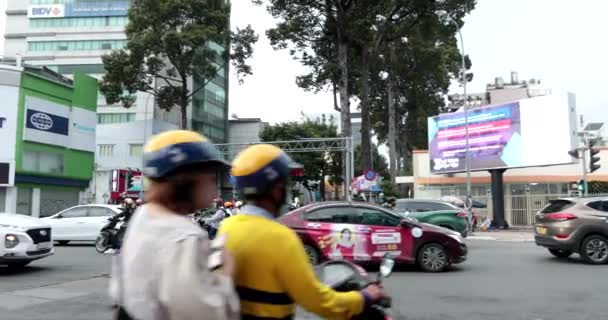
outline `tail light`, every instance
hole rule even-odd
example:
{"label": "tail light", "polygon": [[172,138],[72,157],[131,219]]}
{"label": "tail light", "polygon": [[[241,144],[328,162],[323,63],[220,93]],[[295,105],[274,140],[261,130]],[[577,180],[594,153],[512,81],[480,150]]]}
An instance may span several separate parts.
{"label": "tail light", "polygon": [[547,219],[555,220],[560,221],[564,221],[576,219],[577,217],[576,215],[567,213],[552,213],[550,214],[546,214],[545,217]]}
{"label": "tail light", "polygon": [[456,217],[464,218],[468,217],[467,216],[466,212],[460,212],[456,214]]}

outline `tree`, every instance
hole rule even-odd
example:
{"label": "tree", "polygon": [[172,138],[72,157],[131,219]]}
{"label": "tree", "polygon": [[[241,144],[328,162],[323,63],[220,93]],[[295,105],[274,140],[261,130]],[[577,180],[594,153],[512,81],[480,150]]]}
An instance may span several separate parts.
{"label": "tree", "polygon": [[[413,148],[427,147],[427,117],[436,115],[444,105],[444,96],[447,92],[451,81],[459,76],[461,65],[461,58],[455,36],[456,30],[453,24],[444,21],[436,15],[427,15],[403,35],[407,41],[393,42],[391,47],[386,47],[386,52],[378,68],[372,69],[370,95],[371,124],[381,143],[389,140],[388,98],[387,85],[378,74],[392,72],[396,77],[394,85],[398,98],[394,100],[396,116],[394,120],[395,127],[395,160],[397,172],[404,174],[411,174],[411,163],[409,163],[409,154]],[[467,0],[454,0],[452,3],[459,17],[471,9],[474,3]],[[390,59],[390,50],[394,50],[397,59]]]}
{"label": "tree", "polygon": [[[320,191],[322,197],[325,201],[325,177],[330,175],[330,181],[337,183],[342,183],[342,161],[340,152],[308,153],[303,152],[291,154],[294,160],[303,165],[304,169],[304,176],[298,179],[307,190],[312,191]],[[274,141],[290,141],[311,138],[326,138],[337,137],[337,128],[332,119],[324,119],[306,120],[303,122],[291,122],[281,123],[266,127],[260,134],[260,139],[265,142]]]}
{"label": "tree", "polygon": [[[224,67],[224,62],[230,59],[242,82],[242,76],[252,74],[251,67],[245,63],[253,54],[252,45],[259,39],[250,26],[231,32],[229,28],[230,4],[223,0],[132,0],[129,12],[129,22],[126,28],[127,42],[126,50],[116,50],[102,57],[106,73],[100,85],[100,90],[110,104],[121,102],[127,108],[131,107],[135,100],[134,94],[139,91],[147,92],[155,96],[159,108],[169,111],[176,106],[180,108],[182,129],[188,128],[186,111],[192,97],[196,93],[217,76],[218,71]],[[193,77],[203,83],[197,88],[191,88],[189,83]],[[231,50],[224,50],[225,44],[230,44]]]}
{"label": "tree", "polygon": [[352,26],[358,23],[353,15],[355,7],[365,3],[352,0],[322,0],[318,1],[302,0],[293,0],[289,1],[279,0],[252,0],[258,4],[267,3],[268,10],[274,18],[279,20],[275,27],[266,32],[274,49],[286,49],[291,45],[290,54],[296,59],[311,67],[316,68],[317,76],[302,80],[314,81],[318,84],[324,85],[329,81],[335,91],[339,93],[340,104],[338,108],[341,114],[341,125],[342,135],[347,137],[351,136],[350,108],[351,88],[351,82],[349,52],[352,38],[356,36],[353,31],[357,29]]}

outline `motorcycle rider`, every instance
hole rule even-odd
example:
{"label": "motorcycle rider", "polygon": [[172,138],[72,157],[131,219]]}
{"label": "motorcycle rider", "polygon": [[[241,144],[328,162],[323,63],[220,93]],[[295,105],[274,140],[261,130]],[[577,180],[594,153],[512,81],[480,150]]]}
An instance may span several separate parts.
{"label": "motorcycle rider", "polygon": [[175,130],[165,132],[151,138],[144,148],[144,173],[151,183],[146,193],[146,204],[139,208],[134,215],[125,237],[124,248],[114,265],[110,290],[113,300],[118,307],[115,319],[164,320],[187,319],[238,319],[238,298],[234,290],[232,278],[234,263],[231,255],[225,251],[221,243],[211,244],[203,230],[189,219],[186,215],[208,206],[217,192],[216,182],[219,169],[227,165],[219,156],[214,146],[208,139],[193,131]]}
{"label": "motorcycle rider", "polygon": [[241,302],[241,312],[243,320],[262,319],[293,319],[296,304],[320,316],[330,319],[348,319],[362,312],[365,306],[376,302],[386,295],[378,285],[371,285],[360,291],[340,293],[321,283],[317,278],[306,254],[301,241],[294,231],[276,221],[282,206],[286,204],[289,177],[292,168],[298,165],[280,149],[271,145],[260,144],[247,148],[238,155],[233,162],[232,174],[235,178],[237,189],[247,202],[238,215],[225,221],[220,228],[219,235],[227,234],[226,249],[235,256],[236,267],[234,280]]}
{"label": "motorcycle rider", "polygon": [[228,201],[224,203],[224,209],[226,210],[227,216],[228,217],[233,215],[234,207],[233,203],[229,201]]}
{"label": "motorcycle rider", "polygon": [[217,209],[215,213],[210,217],[203,220],[205,224],[208,228],[207,227],[209,239],[214,239],[216,235],[220,225],[223,220],[229,216],[228,211],[224,207],[224,203],[220,197],[216,201]]}

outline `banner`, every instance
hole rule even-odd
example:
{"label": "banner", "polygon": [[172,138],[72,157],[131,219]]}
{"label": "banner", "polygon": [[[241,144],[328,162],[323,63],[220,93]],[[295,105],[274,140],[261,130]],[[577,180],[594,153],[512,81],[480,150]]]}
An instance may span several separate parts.
{"label": "banner", "polygon": [[117,16],[127,16],[129,7],[129,1],[87,1],[85,2],[71,2],[64,4],[31,5],[28,9],[28,18],[32,19],[49,18],[80,17],[94,17]]}
{"label": "banner", "polygon": [[69,136],[69,148],[79,150],[91,152],[95,152],[96,148],[96,131],[97,117],[96,113],[85,109],[77,108],[73,107],[71,113],[71,122]]}
{"label": "banner", "polygon": [[0,186],[12,186],[14,183],[15,159],[16,153],[17,126],[19,87],[0,85],[0,95],[2,98],[2,105],[0,105],[0,141],[3,145],[0,149]]}
{"label": "banner", "polygon": [[26,95],[25,102],[26,116],[23,137],[24,141],[30,141],[34,142],[67,147],[69,146],[70,107],[58,104]]}

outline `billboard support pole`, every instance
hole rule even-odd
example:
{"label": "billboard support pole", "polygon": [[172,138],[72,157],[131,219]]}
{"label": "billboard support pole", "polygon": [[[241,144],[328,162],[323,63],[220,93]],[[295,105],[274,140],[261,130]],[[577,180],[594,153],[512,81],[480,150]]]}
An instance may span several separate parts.
{"label": "billboard support pole", "polygon": [[508,227],[505,220],[504,195],[503,175],[506,169],[494,169],[489,171],[491,176],[492,206],[493,206],[493,220],[495,227],[507,229]]}

